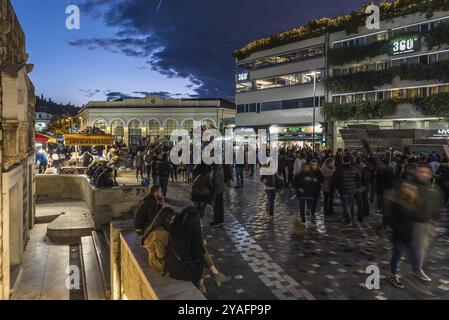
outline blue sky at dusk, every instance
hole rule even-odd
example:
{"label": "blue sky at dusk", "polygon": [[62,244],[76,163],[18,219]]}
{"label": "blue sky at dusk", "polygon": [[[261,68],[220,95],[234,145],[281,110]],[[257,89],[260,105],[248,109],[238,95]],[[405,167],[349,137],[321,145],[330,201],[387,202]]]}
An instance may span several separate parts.
{"label": "blue sky at dusk", "polygon": [[[59,102],[81,105],[91,100],[100,100],[131,96],[142,96],[153,93],[176,97],[216,97],[216,88],[221,96],[232,100],[235,67],[232,51],[255,39],[295,27],[312,19],[327,16],[331,17],[359,9],[364,0],[317,0],[313,1],[291,0],[103,0],[11,0],[27,38],[27,46],[30,57],[29,62],[36,65],[31,77],[36,87],[36,92]],[[79,5],[81,12],[81,30],[67,30],[65,26],[67,5]]]}

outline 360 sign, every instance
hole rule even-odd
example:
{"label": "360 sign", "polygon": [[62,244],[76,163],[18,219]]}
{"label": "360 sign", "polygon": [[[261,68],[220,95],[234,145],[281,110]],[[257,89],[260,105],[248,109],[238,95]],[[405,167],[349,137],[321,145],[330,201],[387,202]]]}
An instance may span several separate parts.
{"label": "360 sign", "polygon": [[409,37],[411,38],[404,39],[404,38],[391,41],[391,49],[390,54],[394,56],[397,55],[405,54],[410,53],[421,50],[421,38],[419,37]]}

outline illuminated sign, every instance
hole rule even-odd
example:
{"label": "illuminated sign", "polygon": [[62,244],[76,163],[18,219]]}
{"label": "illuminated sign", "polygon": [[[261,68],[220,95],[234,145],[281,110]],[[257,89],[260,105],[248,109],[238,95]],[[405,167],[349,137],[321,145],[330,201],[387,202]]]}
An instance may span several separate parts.
{"label": "illuminated sign", "polygon": [[106,146],[113,145],[114,141],[113,136],[109,135],[94,135],[72,134],[67,134],[69,135],[64,135],[64,144],[67,146]]}
{"label": "illuminated sign", "polygon": [[403,37],[393,39],[390,43],[390,56],[395,56],[410,53],[416,52],[421,50],[421,38],[418,36],[410,36],[405,38]]}
{"label": "illuminated sign", "polygon": [[250,80],[250,76],[249,72],[245,72],[237,74],[237,82],[245,82]]}
{"label": "illuminated sign", "polygon": [[434,137],[449,137],[449,129],[439,129],[437,133],[433,134]]}

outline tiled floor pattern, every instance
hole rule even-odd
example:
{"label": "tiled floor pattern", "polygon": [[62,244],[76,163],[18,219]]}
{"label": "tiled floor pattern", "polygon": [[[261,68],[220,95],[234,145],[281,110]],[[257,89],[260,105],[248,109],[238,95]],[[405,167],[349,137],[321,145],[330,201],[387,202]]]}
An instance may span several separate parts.
{"label": "tiled floor pattern", "polygon": [[[254,295],[248,294],[245,288],[269,289],[274,296],[279,299],[313,298],[342,300],[353,299],[449,299],[449,256],[447,252],[449,245],[449,237],[440,237],[435,240],[430,250],[425,269],[434,281],[430,284],[424,284],[409,276],[409,267],[405,262],[401,268],[405,277],[406,290],[400,290],[391,286],[388,280],[390,251],[389,233],[385,231],[377,231],[372,227],[379,223],[380,217],[374,213],[363,223],[359,223],[353,227],[344,225],[340,216],[340,208],[336,206],[337,215],[325,220],[320,212],[315,226],[310,226],[302,236],[294,236],[290,234],[291,222],[299,209],[293,191],[287,190],[277,197],[275,219],[269,220],[265,213],[265,196],[262,185],[255,179],[251,180],[247,179],[245,189],[232,189],[227,196],[226,209],[226,224],[224,229],[205,228],[205,233],[209,244],[209,248],[219,266],[228,274],[235,275],[234,268],[241,263],[249,267],[249,273],[241,274],[238,281],[234,281],[225,289],[208,286],[208,297],[212,299],[234,299],[236,291],[242,299],[258,299],[257,290]],[[365,272],[369,265],[379,266],[381,273],[380,290],[368,290],[365,284],[368,276]],[[171,195],[181,201],[188,198],[188,186],[172,186]],[[443,227],[447,228],[447,213],[445,213]],[[207,223],[211,218],[211,209],[208,213]]]}

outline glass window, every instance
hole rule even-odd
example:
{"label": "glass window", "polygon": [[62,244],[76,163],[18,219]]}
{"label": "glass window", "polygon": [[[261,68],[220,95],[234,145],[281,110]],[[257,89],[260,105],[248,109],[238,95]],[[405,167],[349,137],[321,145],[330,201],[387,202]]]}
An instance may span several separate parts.
{"label": "glass window", "polygon": [[384,96],[384,92],[382,91],[378,92],[377,93],[377,98],[378,102],[379,100],[383,100],[385,95]]}
{"label": "glass window", "polygon": [[420,56],[419,59],[420,60],[420,64],[428,64],[429,60],[429,56],[427,55],[422,55],[424,56]]}
{"label": "glass window", "polygon": [[345,95],[347,96],[342,96],[342,104],[354,103],[353,102],[353,95]]}
{"label": "glass window", "polygon": [[280,87],[296,85],[299,83],[298,78],[296,74],[292,74],[294,75],[289,75],[281,76],[276,79],[276,86]]}
{"label": "glass window", "polygon": [[377,71],[385,70],[386,68],[386,63],[384,62],[380,62],[382,63],[377,63],[376,67],[377,69]]}
{"label": "glass window", "polygon": [[413,57],[405,59],[404,59],[406,64],[412,65],[413,64],[419,64],[420,62],[420,57]]}
{"label": "glass window", "polygon": [[341,96],[333,96],[332,99],[333,102],[336,103],[341,103]]}
{"label": "glass window", "polygon": [[392,98],[397,99],[402,99],[404,96],[403,90],[395,90],[391,91],[392,93]]}
{"label": "glass window", "polygon": [[310,48],[299,52],[299,59],[302,60],[309,59],[322,56],[324,55],[324,47],[320,46],[318,47]]}
{"label": "glass window", "polygon": [[94,127],[95,127],[105,132],[107,131],[107,126],[108,128],[106,121],[104,120],[99,120],[94,123]]}
{"label": "glass window", "polygon": [[414,88],[405,90],[406,92],[406,97],[409,98],[415,98],[419,97],[419,89],[417,88]]}
{"label": "glass window", "polygon": [[251,82],[245,82],[243,83],[237,83],[236,86],[236,91],[237,93],[246,92],[253,90],[253,83]]}
{"label": "glass window", "polygon": [[422,33],[426,33],[430,31],[429,23],[424,23],[420,25],[420,30]]}
{"label": "glass window", "polygon": [[443,85],[445,86],[440,86],[438,90],[439,93],[449,93],[449,85]]}
{"label": "glass window", "polygon": [[206,127],[207,129],[211,129],[215,128],[215,127],[214,123],[210,120],[206,120],[202,122],[202,126]]}
{"label": "glass window", "polygon": [[428,96],[428,92],[427,88],[420,88],[420,97],[423,98],[427,97]]}
{"label": "glass window", "polygon": [[257,90],[267,89],[276,87],[276,78],[273,78],[269,79],[263,79],[257,80],[255,81]]}
{"label": "glass window", "polygon": [[377,40],[379,41],[383,41],[388,40],[388,32],[384,32],[384,33],[377,34]]}
{"label": "glass window", "polygon": [[164,129],[164,135],[166,136],[170,136],[173,131],[177,129],[177,124],[175,120],[170,120],[166,121]]}
{"label": "glass window", "polygon": [[249,107],[249,112],[256,112],[257,106],[254,102],[253,104],[250,104]]}
{"label": "glass window", "polygon": [[449,60],[449,52],[441,52],[443,53],[439,53],[438,56],[438,61],[444,61]]}
{"label": "glass window", "polygon": [[300,105],[300,99],[297,99],[293,100],[284,100],[283,102],[282,109],[294,109],[299,107]]}
{"label": "glass window", "polygon": [[368,45],[374,43],[378,41],[378,36],[376,35],[369,35],[371,36],[367,36],[366,39],[366,44]]}
{"label": "glass window", "polygon": [[237,105],[237,113],[244,113],[245,111],[245,105]]}
{"label": "glass window", "polygon": [[293,62],[297,61],[297,53],[295,52],[293,53],[292,53],[280,56],[275,58],[277,64],[281,64]]}
{"label": "glass window", "polygon": [[438,55],[436,54],[432,54],[430,55],[429,56],[429,63],[434,63],[438,61]]}
{"label": "glass window", "polygon": [[142,133],[142,129],[141,124],[139,120],[134,120],[130,122],[129,127],[129,145],[138,145],[141,143]]}
{"label": "glass window", "polygon": [[116,120],[114,120],[111,125],[111,130],[112,134],[116,140],[121,141],[123,140],[124,134],[124,127],[122,121]]}
{"label": "glass window", "polygon": [[282,108],[282,101],[274,101],[272,102],[262,102],[261,107],[262,111],[268,111],[277,110],[281,110]]}
{"label": "glass window", "polygon": [[194,121],[192,120],[187,120],[183,122],[182,129],[183,129],[189,132],[193,129],[194,125]]}
{"label": "glass window", "polygon": [[355,94],[355,100],[356,102],[363,101],[364,99],[364,94],[360,93],[362,94]]}
{"label": "glass window", "polygon": [[369,101],[375,101],[376,99],[376,93],[372,92],[374,93],[366,93],[366,100]]}
{"label": "glass window", "polygon": [[158,121],[154,120],[150,120],[148,123],[148,136],[159,136],[160,134],[160,126]]}
{"label": "glass window", "polygon": [[416,33],[420,32],[420,25],[414,25],[416,26],[411,26],[407,28],[407,32],[410,33]]}
{"label": "glass window", "polygon": [[432,87],[428,88],[429,90],[429,95],[433,95],[438,93],[438,87]]}
{"label": "glass window", "polygon": [[392,91],[385,91],[384,94],[384,99],[391,99],[392,97]]}

